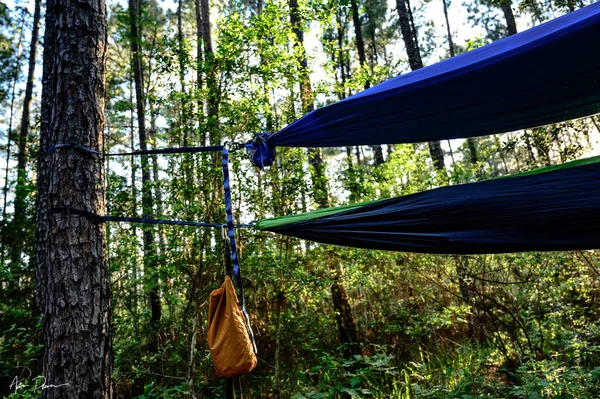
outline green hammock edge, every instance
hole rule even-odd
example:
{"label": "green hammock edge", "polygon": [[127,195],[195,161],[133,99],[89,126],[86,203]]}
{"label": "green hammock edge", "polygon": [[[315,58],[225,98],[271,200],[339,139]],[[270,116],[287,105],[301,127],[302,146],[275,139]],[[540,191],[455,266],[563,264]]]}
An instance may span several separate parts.
{"label": "green hammock edge", "polygon": [[[384,200],[375,200],[364,202],[336,207],[324,208],[313,211],[290,215],[264,219],[255,223],[255,228],[259,230],[268,230],[289,224],[331,216],[339,213],[379,202]],[[540,168],[516,174],[498,177],[498,179],[518,177],[526,176],[549,172],[600,162],[600,156],[593,157],[576,160],[557,165]]]}

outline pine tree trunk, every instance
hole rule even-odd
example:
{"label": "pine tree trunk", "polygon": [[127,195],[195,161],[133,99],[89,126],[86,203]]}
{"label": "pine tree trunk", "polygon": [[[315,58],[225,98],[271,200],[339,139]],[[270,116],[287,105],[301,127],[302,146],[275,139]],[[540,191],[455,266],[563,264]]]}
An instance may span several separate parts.
{"label": "pine tree trunk", "polygon": [[[304,38],[297,0],[289,0],[290,21],[296,38],[296,46],[301,47],[303,56],[300,62],[303,73],[300,84],[303,112],[308,113],[314,109],[313,99],[306,56],[304,50]],[[329,206],[327,180],[325,174],[325,170],[320,149],[312,147],[309,151],[309,161],[311,172],[313,187],[313,196],[318,208],[325,208]],[[346,318],[337,320],[340,333],[340,343],[345,347],[350,347],[358,345],[358,340],[348,341],[349,337],[352,338],[352,334],[345,333],[348,325],[347,319],[354,323],[351,311],[346,293],[342,284],[338,282],[337,274],[334,271],[334,285],[332,285],[332,295],[334,307],[336,314],[343,314]]]}
{"label": "pine tree trunk", "polygon": [[517,33],[516,23],[513,11],[511,6],[512,4],[512,0],[502,0],[500,6],[506,20],[507,26],[508,36],[513,35]]}
{"label": "pine tree trunk", "polygon": [[[141,35],[139,28],[139,19],[140,3],[136,4],[135,0],[129,0],[129,9],[131,36],[131,46],[134,76],[140,150],[147,151],[147,139],[145,123],[145,112],[143,73],[140,47]],[[158,352],[158,329],[161,317],[161,303],[159,289],[158,274],[156,268],[156,255],[154,235],[154,229],[150,227],[143,227],[144,264],[145,276],[151,314],[150,322],[154,337],[151,342],[150,349],[153,353]],[[144,218],[153,218],[152,184],[148,157],[142,155],[141,159],[142,179],[142,214]]]}
{"label": "pine tree trunk", "polygon": [[67,211],[48,216],[48,208],[66,208],[79,209],[97,214],[105,214],[103,160],[73,150],[63,149],[48,153],[49,144],[69,143],[86,147],[99,151],[103,151],[104,105],[105,88],[104,83],[107,35],[106,26],[106,8],[103,0],[79,0],[78,7],[73,7],[70,0],[48,0],[45,25],[41,127],[38,171],[37,242],[37,296],[43,305],[44,317],[45,350],[43,372],[47,388],[42,391],[44,398],[112,398],[112,347],[110,335],[110,282],[106,256],[106,237],[105,226],[90,218],[72,215]]}
{"label": "pine tree trunk", "polygon": [[[362,33],[362,25],[360,19],[358,5],[356,0],[352,0],[350,1],[352,12],[354,29],[355,33],[355,39],[360,67],[363,68],[366,66],[366,55],[364,41]],[[371,148],[374,154],[374,162],[377,167],[385,162],[381,145],[372,145]],[[364,87],[365,90],[371,87],[370,81],[366,80]]]}
{"label": "pine tree trunk", "polygon": [[[304,48],[304,34],[300,17],[297,0],[289,0],[289,9],[290,21],[296,40],[295,45],[300,51],[302,55],[300,62],[301,71],[300,86],[302,109],[304,115],[314,110],[314,105],[312,88],[308,71],[308,64]],[[314,199],[320,209],[328,206],[328,192],[327,179],[325,175],[325,169],[320,148],[308,148],[308,155],[310,165]]]}
{"label": "pine tree trunk", "polygon": [[182,21],[182,0],[178,0],[177,17],[177,35],[178,51],[179,73],[181,95],[180,106],[181,120],[180,129],[182,129],[183,142],[183,146],[186,147],[189,145],[188,111],[188,109],[185,81],[185,55]]}
{"label": "pine tree trunk", "polygon": [[203,65],[202,40],[202,13],[200,0],[195,0],[196,35],[196,41],[197,45],[196,54],[196,80],[197,78],[196,87],[197,92],[196,94],[197,98],[196,102],[199,132],[198,136],[200,139],[200,145],[202,146],[206,145],[207,136],[205,129],[203,129],[202,123],[204,116],[204,103],[200,94],[203,87],[203,73],[202,75]]}
{"label": "pine tree trunk", "polygon": [[[17,41],[16,51],[17,53],[14,70],[12,77],[11,92],[11,99],[9,115],[9,120],[7,136],[6,152],[5,161],[6,159],[3,192],[3,203],[2,220],[6,223],[7,207],[7,203],[9,184],[9,173],[10,167],[9,167],[11,156],[11,140],[13,140],[13,132],[12,128],[13,124],[14,109],[16,93],[16,88],[19,79],[21,68],[21,49],[25,24],[25,17],[26,11],[23,11],[19,23],[19,37]],[[2,264],[4,264],[4,246],[2,246]]]}
{"label": "pine tree trunk", "polygon": [[[16,236],[21,238],[25,235],[24,232],[26,212],[26,204],[27,190],[25,186],[27,181],[27,172],[26,168],[28,139],[30,123],[30,111],[33,94],[34,76],[36,61],[36,51],[37,51],[41,9],[41,0],[36,0],[34,14],[30,47],[28,71],[21,121],[21,125],[18,140],[17,185],[15,193],[13,224],[13,231],[16,232]],[[21,257],[23,249],[23,239],[16,239],[11,249],[11,263],[15,266],[21,262]]]}
{"label": "pine tree trunk", "polygon": [[[448,43],[450,56],[453,57],[456,55],[455,48],[453,41],[448,13],[448,6],[446,0],[442,0],[445,19],[446,23]],[[478,157],[477,150],[474,138],[470,137],[466,139],[470,155],[471,163],[474,165],[476,165],[478,161]],[[479,176],[479,172],[476,174]]]}
{"label": "pine tree trunk", "polygon": [[411,14],[412,12],[407,1],[408,0],[396,0],[397,11],[398,11],[401,34],[405,45],[410,67],[412,71],[422,68],[423,64],[418,45],[416,33],[413,29],[413,26],[411,22]]}
{"label": "pine tree trunk", "polygon": [[[129,75],[129,85],[130,117],[129,125],[130,133],[130,149],[132,152],[136,150],[135,143],[135,135],[134,116],[135,110],[133,97],[134,95],[134,79],[132,71]],[[131,173],[131,185],[132,207],[132,213],[133,217],[138,217],[138,209],[137,204],[138,192],[136,183],[137,175],[137,166],[136,157],[131,157],[130,161]],[[133,280],[137,282],[133,286],[133,291],[132,295],[133,299],[133,305],[132,309],[137,309],[138,305],[137,281],[138,271],[138,254],[137,249],[132,253]],[[137,238],[137,228],[135,224],[130,225],[132,236]]]}
{"label": "pine tree trunk", "polygon": [[[19,22],[20,29],[19,38],[17,42],[17,57],[15,63],[14,71],[12,75],[11,90],[11,99],[10,106],[5,159],[6,161],[4,173],[3,200],[2,222],[7,224],[7,204],[9,184],[9,175],[11,155],[11,140],[13,140],[13,122],[16,93],[16,88],[19,79],[21,67],[21,54],[20,54],[25,23],[25,11],[23,11],[22,16]],[[13,237],[13,239],[0,242],[0,264],[4,265],[6,254],[5,247],[7,244],[11,253],[13,245],[17,245],[15,241],[20,237]],[[18,273],[13,267],[10,273]],[[6,298],[12,296],[12,293],[8,292]]]}
{"label": "pine tree trunk", "polygon": [[347,74],[346,75],[345,62],[344,46],[343,45],[345,33],[344,28],[345,24],[342,23],[342,19],[339,10],[336,14],[337,24],[337,28],[338,60],[339,69],[340,69],[341,90],[339,94],[340,99],[346,98],[346,91],[345,87]]}
{"label": "pine tree trunk", "polygon": [[443,6],[444,15],[446,23],[447,33],[447,37],[449,49],[450,56],[453,57],[457,54],[455,54],[455,49],[452,37],[451,29],[449,21],[448,10],[448,6],[446,0],[442,0]]}
{"label": "pine tree trunk", "polygon": [[[398,14],[402,37],[405,45],[410,67],[412,71],[423,68],[423,65],[418,44],[417,32],[413,22],[412,13],[408,0],[396,0]],[[437,170],[444,170],[444,155],[439,141],[432,141],[428,143],[430,155],[432,159],[434,166]]]}
{"label": "pine tree trunk", "polygon": [[346,291],[343,285],[343,269],[338,265],[337,269],[333,271],[334,275],[333,282],[331,286],[331,291],[340,342],[342,344],[344,356],[350,358],[361,353],[360,344],[356,327]]}
{"label": "pine tree trunk", "polygon": [[206,81],[208,90],[207,107],[207,127],[210,145],[215,145],[219,144],[220,138],[218,135],[218,94],[216,79],[213,66],[212,66],[214,55],[212,47],[210,16],[210,9],[209,0],[200,0],[201,4],[202,39],[204,50],[204,58],[208,68],[206,76]]}
{"label": "pine tree trunk", "polygon": [[[362,32],[362,28],[360,20],[358,5],[356,0],[350,0],[350,3],[352,11],[353,22],[355,34],[355,39],[359,61],[360,67],[363,68],[366,63],[366,59],[364,43]],[[366,89],[370,88],[370,82],[367,80],[364,87]]]}

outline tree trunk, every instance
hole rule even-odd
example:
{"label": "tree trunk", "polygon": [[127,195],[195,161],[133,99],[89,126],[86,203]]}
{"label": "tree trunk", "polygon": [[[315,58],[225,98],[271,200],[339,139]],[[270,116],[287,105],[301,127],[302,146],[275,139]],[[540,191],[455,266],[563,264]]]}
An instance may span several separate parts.
{"label": "tree trunk", "polygon": [[101,215],[105,212],[103,162],[96,157],[65,149],[48,153],[48,147],[57,143],[69,143],[103,151],[103,144],[106,46],[107,40],[105,4],[103,0],[79,0],[77,8],[68,0],[48,0],[45,25],[41,127],[38,172],[37,276],[38,298],[42,301],[44,313],[45,350],[43,372],[46,389],[42,390],[44,398],[112,398],[112,347],[110,335],[110,282],[106,256],[106,237],[105,226],[90,218],[72,215],[68,211],[48,216],[48,208],[73,208]]}
{"label": "tree trunk", "polygon": [[443,9],[446,23],[447,31],[447,37],[449,49],[450,56],[453,57],[457,54],[455,54],[455,49],[452,37],[451,29],[449,21],[448,12],[448,6],[446,0],[442,0],[443,5]]}
{"label": "tree trunk", "polygon": [[[423,64],[420,53],[416,28],[413,23],[412,12],[408,0],[396,0],[398,14],[402,37],[405,45],[410,67],[412,71],[422,68]],[[428,143],[430,155],[432,159],[434,166],[437,170],[444,170],[444,155],[439,141],[432,141]]]}
{"label": "tree trunk", "polygon": [[[39,40],[38,40],[41,10],[41,0],[36,0],[34,14],[30,47],[28,71],[21,121],[21,125],[18,140],[17,184],[16,188],[14,204],[13,231],[17,236],[21,238],[25,236],[24,232],[26,212],[26,202],[27,192],[26,185],[28,180],[26,167],[28,138],[30,123],[30,110],[33,94],[34,76],[36,61],[36,52]],[[14,266],[20,263],[24,243],[23,239],[17,239],[13,244],[11,251],[11,262]]]}
{"label": "tree trunk", "polygon": [[[360,67],[361,69],[366,67],[366,55],[364,42],[362,32],[362,25],[360,19],[358,5],[356,0],[351,0],[351,5],[356,44]],[[374,162],[377,167],[385,162],[381,145],[371,145],[374,155]],[[367,79],[364,86],[365,90],[371,88],[370,80]]]}
{"label": "tree trunk", "polygon": [[[448,13],[448,6],[446,0],[442,0],[443,4],[443,9],[446,23],[447,31],[447,36],[450,56],[453,57],[456,55],[455,47],[453,42],[450,24]],[[477,151],[474,138],[470,137],[466,139],[467,141],[471,161],[473,165],[476,165],[478,161]],[[476,174],[479,176],[479,173]]]}
{"label": "tree trunk", "polygon": [[[364,67],[366,63],[366,59],[364,43],[362,32],[362,29],[357,1],[355,0],[350,0],[350,3],[352,11],[353,22],[355,34],[355,39],[359,60],[360,68]],[[370,88],[370,84],[369,80],[366,80],[364,88],[366,89]]]}
{"label": "tree trunk", "polygon": [[352,357],[361,353],[360,344],[356,327],[346,291],[343,285],[343,268],[339,264],[334,273],[334,281],[331,286],[332,299],[334,308],[340,343],[342,344],[344,357]]}
{"label": "tree trunk", "polygon": [[212,44],[210,20],[210,9],[209,0],[200,0],[201,4],[202,39],[204,50],[204,57],[207,67],[206,81],[208,90],[207,107],[207,127],[210,145],[215,145],[219,144],[220,138],[217,133],[218,129],[218,93],[215,74],[212,66],[214,55]]}
{"label": "tree trunk", "polygon": [[345,87],[347,74],[346,73],[345,64],[344,43],[345,30],[344,29],[345,24],[342,23],[342,17],[339,10],[336,14],[337,24],[337,33],[338,55],[338,63],[340,71],[341,90],[338,95],[342,99],[346,98],[346,89]]}
{"label": "tree trunk", "polygon": [[397,11],[398,11],[400,27],[403,40],[405,45],[410,67],[412,71],[422,68],[423,64],[418,45],[417,34],[411,21],[411,16],[412,12],[410,8],[407,0],[396,0]]}
{"label": "tree trunk", "polygon": [[444,170],[445,166],[444,161],[444,156],[440,141],[432,141],[428,143],[429,151],[435,168],[438,170]]}
{"label": "tree trunk", "polygon": [[[150,347],[152,353],[158,352],[158,329],[161,317],[161,303],[159,289],[158,274],[156,268],[156,257],[154,241],[154,229],[150,227],[143,227],[144,264],[145,276],[149,300],[149,305],[151,312],[151,325],[153,337]],[[129,9],[131,36],[131,46],[134,76],[140,150],[147,151],[147,135],[146,135],[143,85],[143,72],[140,47],[141,35],[139,28],[139,19],[140,3],[136,4],[135,0],[129,0]],[[147,156],[141,156],[142,180],[142,214],[144,218],[153,218],[152,183],[150,173],[150,164]]]}
{"label": "tree trunk", "polygon": [[197,52],[196,55],[196,70],[197,80],[196,84],[197,108],[198,126],[199,132],[198,136],[200,139],[200,145],[202,146],[206,145],[207,136],[206,132],[203,128],[202,123],[204,116],[204,103],[200,94],[203,87],[203,73],[202,75],[203,65],[202,40],[202,13],[200,0],[195,0],[196,33]]}
{"label": "tree trunk", "polygon": [[178,52],[179,72],[181,96],[180,105],[181,120],[180,129],[182,129],[183,142],[183,146],[186,147],[189,145],[188,111],[188,105],[185,82],[185,52],[183,40],[182,17],[182,12],[183,0],[178,0],[177,17],[177,34]]}
{"label": "tree trunk", "polygon": [[[304,50],[304,38],[298,6],[297,0],[289,0],[290,20],[296,39],[296,46],[299,46],[303,55],[300,62],[303,73],[301,81],[301,93],[303,112],[308,113],[314,109],[313,99],[306,56]],[[313,187],[313,196],[318,208],[325,208],[329,206],[327,180],[325,174],[325,170],[320,149],[314,148],[309,149],[309,162],[311,171]],[[346,293],[342,284],[338,282],[338,274],[334,274],[334,283],[332,286],[332,292],[333,302],[336,313],[345,315],[345,320],[335,318],[338,322],[338,327],[340,331],[346,330],[346,321],[349,320],[354,323],[351,311]],[[340,334],[340,343],[346,347],[348,346],[347,334]],[[350,347],[355,343],[359,343],[357,339],[350,343]]]}
{"label": "tree trunk", "polygon": [[467,139],[467,143],[469,150],[471,163],[476,166],[478,162],[478,156],[475,141],[472,137]]}
{"label": "tree trunk", "polygon": [[[14,71],[12,77],[11,92],[11,98],[8,127],[5,159],[6,161],[4,173],[3,200],[3,204],[2,219],[3,223],[7,223],[7,204],[9,184],[9,176],[11,153],[11,141],[13,138],[13,121],[15,104],[16,90],[20,74],[21,66],[21,56],[20,52],[22,43],[25,23],[25,11],[23,11],[19,23],[20,29],[19,38],[17,42],[17,57],[15,63]],[[5,245],[9,244],[9,251],[15,243],[15,239],[8,242],[0,242],[0,264],[5,265],[5,255],[6,257]]]}
{"label": "tree trunk", "polygon": [[507,31],[509,36],[517,33],[516,23],[513,11],[511,6],[512,2],[511,0],[503,0],[500,5],[501,9],[504,14],[506,20],[507,26]]}
{"label": "tree trunk", "polygon": [[[129,75],[129,90],[130,112],[130,122],[129,126],[130,132],[130,148],[131,152],[136,151],[135,142],[135,135],[134,116],[135,110],[133,98],[134,94],[134,79],[132,70]],[[133,217],[138,217],[138,209],[137,204],[138,192],[136,184],[137,176],[137,168],[136,157],[130,157],[131,177],[132,213]],[[137,282],[138,270],[138,257],[137,246],[136,249],[132,255],[133,279],[136,282],[133,286],[133,309],[137,310],[138,304]],[[137,238],[137,228],[135,224],[130,225],[132,236]]]}
{"label": "tree trunk", "polygon": [[[302,55],[300,61],[301,74],[300,81],[300,86],[302,109],[302,113],[306,114],[314,110],[314,104],[312,88],[310,78],[308,71],[308,64],[304,46],[304,35],[297,0],[289,0],[289,9],[290,21],[296,40],[294,46],[298,49]],[[327,179],[325,175],[325,168],[322,158],[322,153],[320,148],[308,148],[308,155],[311,172],[314,199],[320,209],[328,206],[328,194]]]}
{"label": "tree trunk", "polygon": [[[17,56],[15,62],[14,71],[12,77],[11,92],[11,102],[9,114],[9,120],[7,136],[6,154],[5,158],[6,162],[5,171],[3,191],[3,205],[2,220],[6,223],[7,207],[7,202],[9,183],[9,176],[11,152],[11,141],[13,138],[13,132],[12,128],[13,124],[14,109],[16,93],[16,88],[19,79],[21,68],[21,49],[25,24],[25,18],[26,12],[24,9],[19,24],[20,27],[19,32],[19,37],[17,41]],[[4,264],[4,250],[2,250],[2,264]]]}
{"label": "tree trunk", "polygon": [[282,321],[281,318],[282,308],[285,301],[285,294],[280,287],[275,298],[274,312],[275,326],[275,346],[274,350],[273,392],[272,394],[273,398],[280,398],[281,394],[280,390],[281,386],[281,363],[280,365],[281,349]]}

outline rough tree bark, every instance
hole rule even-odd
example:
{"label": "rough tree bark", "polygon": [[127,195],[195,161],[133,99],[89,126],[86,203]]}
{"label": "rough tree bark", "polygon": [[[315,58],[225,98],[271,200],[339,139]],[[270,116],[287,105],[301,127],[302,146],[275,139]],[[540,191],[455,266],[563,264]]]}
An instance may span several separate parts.
{"label": "rough tree bark", "polygon": [[[145,103],[143,90],[144,86],[142,62],[140,49],[141,35],[139,24],[140,0],[129,0],[129,7],[132,60],[133,65],[138,128],[140,150],[147,151],[147,137],[145,123]],[[159,290],[158,274],[156,268],[156,254],[154,232],[153,227],[144,227],[143,232],[144,262],[145,275],[151,313],[151,326],[154,336],[151,342],[150,349],[155,354],[158,350],[158,330],[161,317],[161,302]],[[153,211],[152,183],[150,171],[149,157],[141,156],[142,182],[142,214],[144,218],[153,218]]]}
{"label": "rough tree bark", "polygon": [[97,214],[105,214],[103,160],[65,148],[48,153],[49,144],[69,143],[103,151],[106,42],[106,9],[104,0],[78,0],[75,5],[72,0],[48,0],[45,25],[41,127],[38,172],[36,296],[43,306],[45,350],[43,368],[46,389],[42,391],[44,398],[112,398],[112,347],[110,333],[110,312],[111,290],[106,255],[106,234],[104,225],[91,218],[72,215],[67,211],[48,215],[48,209],[55,208],[79,209]]}
{"label": "rough tree bark", "polygon": [[[27,192],[25,185],[27,178],[26,164],[28,155],[27,150],[30,121],[30,111],[33,94],[34,78],[38,42],[41,8],[41,0],[36,0],[35,5],[29,56],[28,72],[18,141],[17,172],[17,184],[15,192],[13,224],[13,231],[15,231],[17,237],[23,237],[26,214],[26,202]],[[11,263],[14,265],[20,264],[24,241],[18,238],[13,244],[11,251]]]}
{"label": "rough tree bark", "polygon": [[[410,66],[412,71],[423,68],[423,64],[418,45],[417,33],[416,28],[413,23],[412,12],[408,0],[396,0],[396,4],[398,13],[402,37],[404,42]],[[430,155],[436,169],[440,170],[444,170],[444,155],[439,141],[432,141],[428,143]]]}

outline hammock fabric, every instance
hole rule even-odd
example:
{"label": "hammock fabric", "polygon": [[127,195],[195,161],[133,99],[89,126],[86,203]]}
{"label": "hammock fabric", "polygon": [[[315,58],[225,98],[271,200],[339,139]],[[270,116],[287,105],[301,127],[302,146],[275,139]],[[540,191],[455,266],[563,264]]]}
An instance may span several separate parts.
{"label": "hammock fabric", "polygon": [[258,229],[325,243],[363,248],[428,253],[462,254],[501,253],[510,252],[591,249],[600,247],[600,158],[592,158],[520,175],[475,183],[445,187],[397,198],[337,208],[331,208],[308,213],[262,220],[255,225]]}
{"label": "hammock fabric", "polygon": [[530,128],[586,116],[600,112],[600,52],[593,46],[600,41],[600,1],[579,10],[515,35],[433,65],[396,77],[339,102],[317,109],[272,135],[263,134],[245,145],[257,166],[266,166],[272,163],[275,146],[304,147],[326,147],[423,142],[437,140],[479,136]]}

